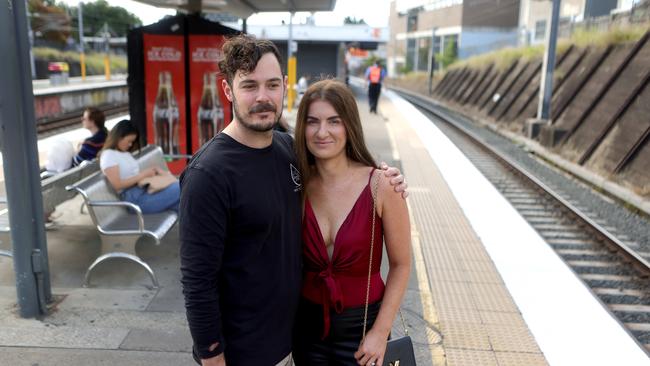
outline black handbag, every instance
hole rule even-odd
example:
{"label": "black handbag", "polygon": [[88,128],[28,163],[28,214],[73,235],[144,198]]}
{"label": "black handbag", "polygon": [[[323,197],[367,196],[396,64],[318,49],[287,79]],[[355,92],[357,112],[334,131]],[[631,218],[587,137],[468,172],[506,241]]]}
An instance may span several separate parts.
{"label": "black handbag", "polygon": [[[412,341],[409,334],[400,308],[399,313],[405,336],[394,339],[388,341],[384,357],[382,366],[416,366],[416,361]],[[364,321],[362,339],[362,343],[365,337],[367,328],[367,317],[369,298],[369,294],[371,279],[374,241],[376,210],[376,198],[379,179],[377,177],[372,192],[373,204],[371,234],[370,253],[370,257],[368,275],[368,281],[365,304]],[[373,362],[372,366],[375,366]]]}
{"label": "black handbag", "polygon": [[[405,331],[405,336],[388,341],[386,350],[382,366],[416,366],[416,362],[412,340],[406,331],[406,327],[404,327]],[[401,315],[401,309],[400,311],[400,317]]]}

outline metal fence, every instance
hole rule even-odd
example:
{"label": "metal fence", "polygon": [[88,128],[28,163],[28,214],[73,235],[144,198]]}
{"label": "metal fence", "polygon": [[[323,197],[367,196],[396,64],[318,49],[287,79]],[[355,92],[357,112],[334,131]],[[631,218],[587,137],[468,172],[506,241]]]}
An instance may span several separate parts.
{"label": "metal fence", "polygon": [[623,12],[610,14],[610,15],[586,19],[580,22],[572,22],[568,20],[560,22],[558,32],[558,38],[569,38],[578,30],[582,30],[602,32],[606,32],[613,28],[629,25],[641,24],[650,22],[650,1],[647,0],[634,5],[631,10]]}

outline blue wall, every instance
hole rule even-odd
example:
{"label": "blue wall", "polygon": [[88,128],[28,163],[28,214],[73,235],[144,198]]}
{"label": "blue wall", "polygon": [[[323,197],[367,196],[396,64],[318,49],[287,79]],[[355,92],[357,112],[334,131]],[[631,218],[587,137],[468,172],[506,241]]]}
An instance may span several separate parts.
{"label": "blue wall", "polygon": [[503,30],[491,28],[464,28],[461,32],[459,50],[459,59],[465,59],[472,56],[497,50],[506,47],[517,47],[518,34],[516,29],[507,30]]}

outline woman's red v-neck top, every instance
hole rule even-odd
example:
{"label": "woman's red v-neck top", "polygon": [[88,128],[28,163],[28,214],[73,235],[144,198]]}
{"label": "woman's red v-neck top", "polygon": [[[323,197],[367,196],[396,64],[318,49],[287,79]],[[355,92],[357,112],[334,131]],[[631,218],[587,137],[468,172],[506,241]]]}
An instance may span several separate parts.
{"label": "woman's red v-neck top", "polygon": [[[372,220],[371,215],[375,215],[375,232],[371,281],[369,299],[370,305],[382,299],[385,285],[380,275],[382,253],[383,231],[381,218],[373,210],[373,202],[370,181],[360,194],[351,210],[344,220],[335,237],[332,258],[329,258],[324,240],[317,220],[308,198],[305,201],[305,210],[302,228],[304,273],[302,292],[302,296],[311,302],[323,305],[324,325],[323,338],[329,334],[329,316],[331,309],[339,313],[347,308],[364,306],[368,281],[368,274]],[[370,172],[371,177],[375,169]]]}

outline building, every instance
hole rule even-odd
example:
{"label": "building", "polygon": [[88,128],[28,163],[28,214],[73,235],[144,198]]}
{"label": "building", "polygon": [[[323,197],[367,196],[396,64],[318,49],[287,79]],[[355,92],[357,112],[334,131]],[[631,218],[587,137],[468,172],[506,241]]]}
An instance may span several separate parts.
{"label": "building", "polygon": [[[521,0],[519,20],[520,34],[520,45],[538,44],[544,42],[547,28],[550,21],[550,17],[552,5],[551,0]],[[572,23],[578,23],[590,19],[609,15],[612,11],[631,7],[631,3],[624,0],[562,0],[560,8],[560,25]]]}
{"label": "building", "polygon": [[461,59],[509,46],[516,46],[518,39],[518,33],[520,6],[520,0],[396,0],[391,2],[389,25],[391,34],[387,48],[388,57],[387,64],[389,75],[412,71],[428,71],[431,66],[431,60],[436,53],[441,53],[448,47]]}
{"label": "building", "polygon": [[[297,78],[304,75],[310,76],[312,81],[324,77],[335,77],[344,79],[346,71],[346,54],[349,48],[353,47],[357,49],[370,50],[376,50],[388,42],[388,30],[384,28],[376,28],[365,25],[317,26],[310,24],[292,24],[292,38],[294,51],[297,61]],[[289,25],[248,25],[247,32],[259,38],[272,40],[278,47],[284,58],[286,59],[289,30]],[[282,67],[286,70],[286,60]]]}

